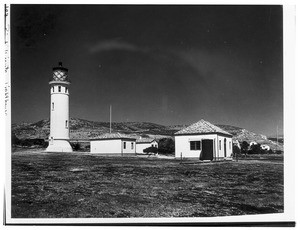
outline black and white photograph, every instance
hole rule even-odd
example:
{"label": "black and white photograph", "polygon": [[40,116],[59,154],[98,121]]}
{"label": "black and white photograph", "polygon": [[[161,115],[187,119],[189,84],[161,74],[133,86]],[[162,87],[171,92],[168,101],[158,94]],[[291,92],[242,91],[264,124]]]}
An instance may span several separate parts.
{"label": "black and white photograph", "polygon": [[5,108],[7,145],[6,149],[5,224],[109,224],[113,225],[132,224],[200,225],[213,224],[227,226],[236,223],[268,223],[275,226],[295,226],[293,214],[293,189],[287,192],[294,177],[292,162],[295,153],[289,147],[290,123],[284,122],[288,117],[285,99],[289,98],[288,83],[295,76],[286,74],[284,41],[285,35],[284,15],[286,11],[283,5],[129,4],[7,4],[5,9]]}

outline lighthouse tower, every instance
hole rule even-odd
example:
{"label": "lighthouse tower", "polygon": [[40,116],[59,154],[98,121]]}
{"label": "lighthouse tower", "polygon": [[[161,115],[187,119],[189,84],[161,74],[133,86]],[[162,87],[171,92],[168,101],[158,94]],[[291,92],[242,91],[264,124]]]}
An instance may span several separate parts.
{"label": "lighthouse tower", "polygon": [[68,140],[69,140],[69,88],[70,82],[68,76],[68,69],[63,67],[61,62],[59,62],[59,66],[53,68],[53,75],[51,78],[49,83],[50,87],[51,102],[50,103],[50,126],[49,145],[46,150],[48,152],[72,152],[72,148]]}

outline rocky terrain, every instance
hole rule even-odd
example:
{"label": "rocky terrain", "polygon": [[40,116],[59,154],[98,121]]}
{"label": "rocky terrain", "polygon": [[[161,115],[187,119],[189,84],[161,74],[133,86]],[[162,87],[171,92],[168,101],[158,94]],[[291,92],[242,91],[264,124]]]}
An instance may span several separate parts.
{"label": "rocky terrain", "polygon": [[[171,137],[174,133],[183,128],[189,125],[177,125],[167,126],[146,122],[112,122],[112,132],[118,132],[132,135],[133,136],[138,136],[153,137],[159,139],[165,137]],[[100,122],[92,121],[76,118],[70,118],[70,138],[74,140],[86,140],[108,132],[110,127],[109,122]],[[18,139],[34,139],[36,138],[47,139],[50,131],[50,123],[48,118],[34,123],[28,123],[12,124],[12,132]],[[277,144],[275,140],[270,140],[264,135],[254,133],[243,128],[227,125],[216,125],[233,135],[233,139],[240,142],[245,141],[249,142],[254,141],[261,144],[267,144],[273,149],[278,149],[283,150],[283,143]]]}
{"label": "rocky terrain", "polygon": [[268,139],[268,137],[264,135],[254,133],[243,128],[227,125],[220,125],[218,124],[219,127],[232,134],[234,139],[232,140],[241,142],[246,141],[249,143],[253,141],[254,141],[260,144],[264,144],[269,145],[271,149],[274,149],[283,150],[283,143],[281,143],[277,144],[276,141]]}
{"label": "rocky terrain", "polygon": [[[118,132],[127,134],[131,134],[133,136],[147,136],[156,137],[160,138],[173,135],[173,133],[177,131],[173,129],[166,126],[156,124],[147,122],[112,122],[112,132]],[[109,122],[102,122],[90,121],[82,119],[76,118],[70,118],[70,139],[87,139],[92,138],[105,133],[109,132],[110,126]],[[22,139],[34,139],[36,138],[47,139],[49,135],[50,131],[50,124],[49,119],[45,119],[34,123],[28,123],[12,124],[12,132],[17,138]]]}

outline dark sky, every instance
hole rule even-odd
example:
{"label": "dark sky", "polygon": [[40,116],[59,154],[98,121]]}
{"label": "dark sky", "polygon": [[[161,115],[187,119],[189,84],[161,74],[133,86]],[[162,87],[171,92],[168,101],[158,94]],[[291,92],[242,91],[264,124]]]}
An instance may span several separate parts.
{"label": "dark sky", "polygon": [[64,67],[69,68],[69,75],[72,82],[70,93],[70,116],[97,121],[109,121],[109,105],[113,105],[113,121],[145,121],[168,125],[194,123],[202,118],[213,123],[236,125],[258,133],[269,135],[276,133],[276,125],[282,133],[283,125],[283,77],[282,6],[170,6],[74,5],[11,5],[12,67],[12,122],[34,122],[49,117],[49,109],[50,97],[48,81],[52,74],[52,68],[62,61]]}

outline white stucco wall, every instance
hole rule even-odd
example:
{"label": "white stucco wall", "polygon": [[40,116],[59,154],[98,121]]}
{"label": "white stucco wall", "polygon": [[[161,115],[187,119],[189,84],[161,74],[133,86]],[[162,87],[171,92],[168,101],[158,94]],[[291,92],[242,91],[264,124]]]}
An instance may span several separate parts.
{"label": "white stucco wall", "polygon": [[[218,146],[218,149],[220,149],[216,152],[219,152],[219,157],[224,158],[224,157],[228,158],[232,156],[232,138],[223,136],[222,135],[218,135],[218,140],[221,141],[221,149],[219,144]],[[225,154],[225,149],[224,142],[226,138],[226,157]]]}
{"label": "white stucco wall", "polygon": [[154,147],[158,147],[158,145],[157,141],[154,141],[150,143],[136,143],[136,153],[144,153],[143,150],[147,148],[152,146],[153,145]]}
{"label": "white stucco wall", "polygon": [[200,141],[203,139],[216,139],[217,134],[210,134],[206,135],[189,135],[175,136],[175,156],[176,158],[180,158],[182,152],[182,157],[184,157],[199,158],[200,156],[201,150],[190,150],[190,141]]}
{"label": "white stucco wall", "polygon": [[[53,138],[54,139],[69,139],[69,125],[70,127],[69,120],[69,89],[66,93],[64,88],[68,86],[66,85],[63,84],[59,85],[51,85],[50,90],[51,95],[50,110],[50,134],[49,139]],[[61,92],[58,92],[58,87],[61,86]],[[54,93],[52,88],[52,87],[54,87]],[[67,120],[67,124],[66,126],[66,122]]]}
{"label": "white stucco wall", "polygon": [[50,138],[49,144],[46,151],[49,152],[72,152],[72,148],[70,144],[67,140],[51,140]]}
{"label": "white stucco wall", "polygon": [[[232,138],[219,135],[215,134],[203,134],[201,135],[189,135],[175,136],[175,156],[176,158],[180,158],[182,152],[182,157],[193,158],[200,158],[200,156],[201,150],[190,150],[190,141],[201,141],[204,139],[209,139],[214,141],[214,151],[213,149],[214,154],[214,158],[224,158],[224,140],[226,137],[226,157],[230,157],[232,153]],[[219,144],[221,140],[221,149],[219,145]],[[201,148],[202,150],[202,145]]]}
{"label": "white stucco wall", "polygon": [[[90,151],[91,153],[110,154],[122,155],[131,154],[135,154],[136,150],[136,147],[135,142],[133,139],[132,141],[128,140],[114,139],[110,139],[112,140],[91,140],[90,145]],[[126,148],[124,148],[124,142],[126,142]],[[132,149],[131,143],[133,143],[133,147]]]}
{"label": "white stucco wall", "polygon": [[121,144],[122,144],[120,139],[115,139],[117,140],[92,140],[90,143],[90,152],[93,153],[110,154],[121,154]]}
{"label": "white stucco wall", "polygon": [[[135,154],[136,152],[136,145],[135,141],[131,140],[133,141],[127,140],[122,140],[122,150],[123,154]],[[126,143],[126,148],[124,148],[124,143]],[[133,147],[132,149],[131,143],[133,143]]]}

